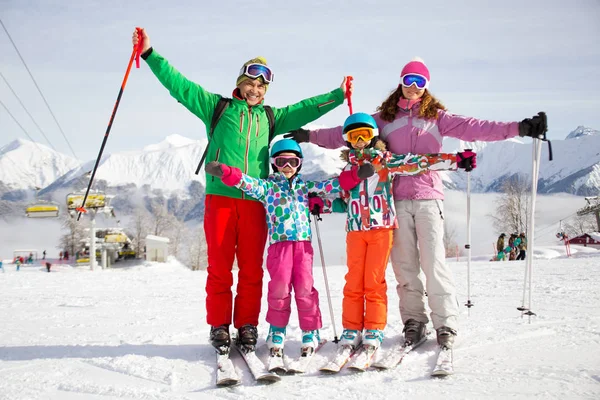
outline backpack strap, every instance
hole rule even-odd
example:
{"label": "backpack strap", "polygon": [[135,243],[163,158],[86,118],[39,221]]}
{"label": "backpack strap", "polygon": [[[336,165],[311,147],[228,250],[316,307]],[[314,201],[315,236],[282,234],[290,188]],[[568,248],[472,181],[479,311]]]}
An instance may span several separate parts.
{"label": "backpack strap", "polygon": [[201,159],[195,172],[196,175],[198,175],[207,155],[208,149],[212,140],[212,136],[215,128],[219,121],[222,116],[231,102],[230,98],[221,97],[218,102],[213,113],[213,114],[207,139],[208,139],[207,145],[202,155]]}
{"label": "backpack strap", "polygon": [[267,105],[263,106],[263,107],[266,113],[268,119],[269,125],[269,145],[272,140],[274,136],[275,130],[275,120],[274,113],[271,107]]}
{"label": "backpack strap", "polygon": [[230,98],[221,97],[218,102],[213,113],[209,133],[211,137],[217,124],[231,102]]}

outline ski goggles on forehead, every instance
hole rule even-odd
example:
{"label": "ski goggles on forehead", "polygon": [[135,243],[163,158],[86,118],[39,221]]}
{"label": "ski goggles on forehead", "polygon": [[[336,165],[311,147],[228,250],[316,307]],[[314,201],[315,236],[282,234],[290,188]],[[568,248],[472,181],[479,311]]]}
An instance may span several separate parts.
{"label": "ski goggles on forehead", "polygon": [[344,140],[354,144],[358,142],[361,139],[366,142],[367,142],[373,139],[375,135],[373,129],[362,127],[347,131],[343,136]]}
{"label": "ski goggles on forehead", "polygon": [[298,157],[292,156],[278,156],[271,158],[271,162],[277,167],[279,168],[283,168],[287,165],[288,165],[292,168],[298,168],[302,163],[302,159]]}
{"label": "ski goggles on forehead", "polygon": [[268,84],[273,81],[274,75],[270,68],[265,65],[256,63],[251,63],[253,64],[244,65],[240,71],[240,75],[244,75],[253,79],[258,79],[256,78],[262,77],[265,83]]}
{"label": "ski goggles on forehead", "polygon": [[414,85],[419,89],[424,89],[428,87],[428,80],[424,76],[417,74],[407,74],[401,77],[401,82],[402,86],[407,87]]}

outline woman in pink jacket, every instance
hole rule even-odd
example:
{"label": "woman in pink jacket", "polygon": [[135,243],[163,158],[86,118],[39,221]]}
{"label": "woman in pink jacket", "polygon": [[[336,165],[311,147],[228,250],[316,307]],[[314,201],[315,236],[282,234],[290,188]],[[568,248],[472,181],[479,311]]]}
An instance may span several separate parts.
{"label": "woman in pink jacket", "polygon": [[[421,269],[426,277],[426,288],[433,326],[436,330],[438,343],[443,347],[451,347],[457,332],[459,311],[455,286],[450,268],[445,263],[444,235],[443,190],[441,178],[435,170],[420,175],[395,177],[393,183],[393,194],[399,228],[395,230],[391,256],[394,272],[398,282],[397,289],[400,300],[400,311],[404,326],[405,344],[415,344],[421,342],[425,336],[428,319],[425,308],[425,287],[419,275]],[[443,138],[447,136],[467,141],[498,141],[517,136],[545,137],[546,119],[543,113],[523,121],[506,123],[481,120],[449,113],[446,109],[429,91],[430,75],[428,69],[422,60],[414,59],[402,68],[399,85],[379,107],[373,116],[377,123],[380,137],[387,142],[388,148],[393,154],[410,154],[441,153]],[[330,149],[346,146],[341,127],[309,131],[302,129],[293,131],[287,135],[299,142],[311,142]]]}

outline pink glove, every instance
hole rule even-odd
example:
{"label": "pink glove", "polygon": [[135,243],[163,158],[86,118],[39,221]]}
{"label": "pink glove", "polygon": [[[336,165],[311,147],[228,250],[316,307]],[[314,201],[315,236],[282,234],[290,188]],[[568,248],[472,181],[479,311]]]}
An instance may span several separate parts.
{"label": "pink glove", "polygon": [[353,165],[350,170],[346,170],[341,173],[339,177],[339,181],[340,185],[344,190],[349,191],[359,184],[362,179],[358,176],[358,172],[359,168],[358,165]]}
{"label": "pink glove", "polygon": [[231,167],[224,164],[220,165],[223,174],[221,178],[223,183],[228,186],[235,186],[241,181],[242,177],[242,173],[240,169],[235,167]]}
{"label": "pink glove", "polygon": [[317,196],[312,196],[314,197],[309,197],[309,209],[311,213],[311,214],[316,215],[320,214],[323,210],[324,206],[324,202],[323,199]]}

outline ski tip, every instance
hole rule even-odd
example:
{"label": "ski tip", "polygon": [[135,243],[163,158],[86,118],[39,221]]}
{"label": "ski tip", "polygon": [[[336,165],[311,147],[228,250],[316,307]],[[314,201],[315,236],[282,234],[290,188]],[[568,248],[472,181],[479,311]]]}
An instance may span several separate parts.
{"label": "ski tip", "polygon": [[261,384],[270,384],[281,381],[281,377],[275,374],[269,374],[257,378],[256,381]]}
{"label": "ski tip", "polygon": [[229,378],[230,379],[225,379],[217,382],[216,385],[218,387],[230,387],[237,386],[241,384],[241,380],[240,380]]}
{"label": "ski tip", "polygon": [[453,374],[453,371],[445,370],[436,370],[431,373],[431,377],[434,378],[444,378],[449,376]]}

